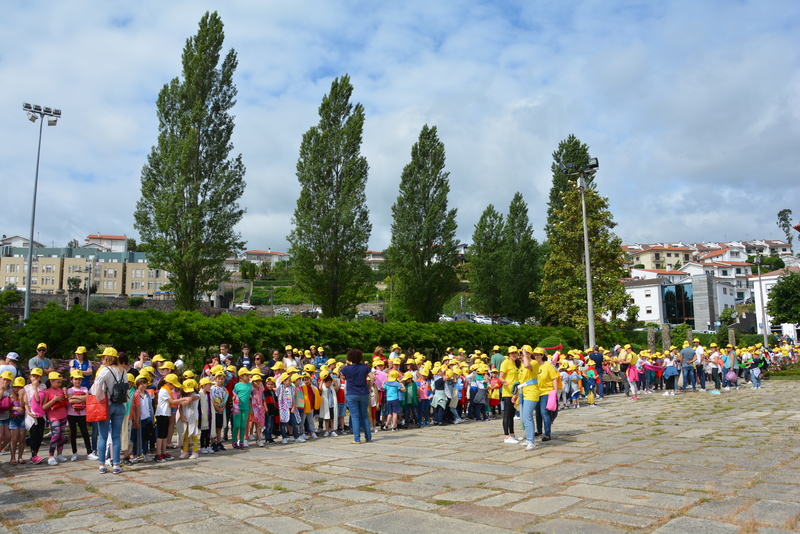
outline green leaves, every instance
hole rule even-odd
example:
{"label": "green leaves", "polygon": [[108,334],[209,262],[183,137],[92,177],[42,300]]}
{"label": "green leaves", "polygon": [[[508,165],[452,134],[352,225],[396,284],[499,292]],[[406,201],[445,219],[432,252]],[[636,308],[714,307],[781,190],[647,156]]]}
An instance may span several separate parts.
{"label": "green leaves", "polygon": [[287,238],[290,242],[295,283],[302,292],[321,306],[325,317],[338,317],[354,312],[360,288],[371,281],[371,271],[363,260],[372,228],[366,203],[365,188],[368,176],[368,163],[360,153],[365,110],[361,104],[350,104],[353,89],[348,75],[332,82],[330,93],[324,96],[319,108],[320,122],[304,133],[295,174],[302,188],[293,217],[294,228]]}
{"label": "green leaves", "polygon": [[237,91],[232,79],[237,64],[236,53],[230,49],[220,67],[219,62],[224,37],[222,21],[216,13],[203,15],[197,35],[188,39],[183,52],[183,80],[176,78],[162,88],[158,98],[159,137],[142,171],[141,194],[134,217],[142,241],[148,243],[148,257],[150,264],[168,271],[177,307],[187,310],[196,310],[202,293],[216,289],[225,278],[224,261],[231,253],[244,247],[244,242],[234,228],[244,214],[237,201],[243,195],[245,169],[240,156],[228,158],[234,146],[230,142],[234,126],[232,109]]}
{"label": "green leaves", "polygon": [[769,300],[767,304],[767,310],[772,318],[772,324],[790,323],[795,324],[800,323],[800,272],[788,271],[782,275],[769,291]]}
{"label": "green leaves", "polygon": [[458,281],[455,270],[457,260],[456,219],[457,209],[448,209],[449,173],[444,171],[445,163],[445,150],[443,142],[438,138],[436,127],[425,125],[411,151],[411,161],[403,169],[397,200],[392,207],[393,220],[391,245],[385,253],[394,271],[397,304],[405,315],[415,321],[426,322],[436,321],[446,301],[458,291]]}

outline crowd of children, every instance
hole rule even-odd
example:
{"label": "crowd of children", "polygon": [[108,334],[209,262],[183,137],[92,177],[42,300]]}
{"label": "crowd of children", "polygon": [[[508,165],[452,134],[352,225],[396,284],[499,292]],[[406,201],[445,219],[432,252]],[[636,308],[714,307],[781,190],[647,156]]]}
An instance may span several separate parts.
{"label": "crowd of children", "polygon": [[[714,390],[738,388],[741,379],[760,389],[760,378],[767,365],[797,361],[797,346],[785,345],[773,350],[758,346],[741,349],[712,345],[705,350],[696,339],[679,350],[673,346],[666,352],[634,351],[630,346],[563,352],[559,348],[508,347],[504,355],[496,345],[490,354],[448,349],[436,362],[417,352],[405,355],[396,344],[386,356],[381,346],[375,349],[371,365],[369,424],[373,432],[480,421],[503,416],[504,443],[524,443],[532,451],[536,435],[549,442],[550,428],[560,409],[577,409],[584,398],[590,406],[605,395],[624,392],[631,398],[663,388],[666,397],[699,381],[704,390],[707,376],[714,382]],[[225,442],[238,451],[274,443],[302,442],[348,433],[345,378],[340,372],[345,362],[325,358],[322,347],[301,351],[286,345],[284,354],[274,350],[271,360],[257,352],[252,358],[247,347],[234,366],[225,344],[200,372],[180,368],[164,357],[143,352],[134,366],[127,366],[127,355],[113,351],[115,365],[126,365],[128,389],[122,433],[123,464],[152,461],[165,462],[173,459],[169,449],[180,448],[179,459],[189,459],[226,450]],[[72,461],[78,460],[78,431],[89,460],[97,460],[98,424],[87,424],[87,404],[93,372],[84,347],[77,348],[66,380],[44,356],[41,343],[38,358],[32,360],[27,379],[18,364],[19,356],[10,352],[0,371],[0,450],[9,448],[12,465],[44,463],[39,454],[45,434],[45,427],[49,427],[48,465],[65,462],[64,448],[69,443]],[[514,432],[514,420],[524,419],[526,438],[518,439]],[[24,459],[27,436],[30,456]]]}

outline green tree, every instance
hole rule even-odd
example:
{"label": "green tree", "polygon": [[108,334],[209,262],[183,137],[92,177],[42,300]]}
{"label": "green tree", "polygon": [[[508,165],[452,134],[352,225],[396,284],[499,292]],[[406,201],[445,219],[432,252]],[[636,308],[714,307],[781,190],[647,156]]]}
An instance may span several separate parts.
{"label": "green tree", "polygon": [[154,146],[142,171],[141,194],[135,213],[135,227],[148,245],[148,259],[151,265],[169,272],[170,286],[179,309],[193,310],[198,307],[201,293],[215,289],[227,276],[223,262],[232,252],[243,248],[244,242],[234,228],[244,214],[237,202],[245,188],[245,169],[240,155],[229,159],[234,121],[230,111],[234,105],[237,91],[232,79],[238,60],[235,51],[230,50],[220,64],[220,54],[224,39],[223,24],[216,12],[202,16],[197,34],[187,40],[182,57],[183,79],[175,78],[161,89],[157,102],[159,126],[158,144]]}
{"label": "green tree", "polygon": [[756,262],[758,256],[754,255],[749,255],[747,261],[748,263],[752,263],[753,265],[752,269],[754,274],[762,273],[762,274],[771,272],[785,268],[785,262],[778,256],[762,256],[759,258],[759,263]]}
{"label": "green tree", "polygon": [[[564,194],[574,188],[575,178],[562,171],[560,165],[570,163],[574,164],[579,168],[585,168],[588,162],[589,156],[588,145],[582,143],[571,133],[567,139],[560,142],[557,149],[553,154],[553,162],[551,169],[553,176],[552,185],[550,190],[547,214],[547,222],[545,228],[545,234],[549,237],[553,229],[554,219],[565,207]],[[593,183],[593,176],[587,175],[586,180],[588,185]]]}
{"label": "green tree", "polygon": [[472,243],[467,252],[467,260],[469,264],[469,280],[475,306],[484,313],[494,316],[499,315],[501,308],[501,296],[502,276],[504,267],[503,260],[504,216],[500,213],[490,204],[484,211],[475,227],[472,238]]}
{"label": "green tree", "polygon": [[132,238],[126,238],[126,243],[128,252],[137,252],[138,250],[136,239]]}
{"label": "green tree", "polygon": [[777,217],[778,218],[777,223],[778,227],[784,232],[791,251],[792,247],[793,236],[792,232],[793,228],[791,223],[792,209],[783,209],[778,212]]}
{"label": "green tree", "polygon": [[421,322],[435,322],[445,303],[458,291],[459,283],[456,274],[457,248],[456,229],[456,208],[448,209],[449,173],[444,171],[446,157],[444,143],[438,138],[436,126],[430,127],[426,124],[421,130],[418,142],[413,145],[411,152],[411,160],[402,171],[399,196],[392,208],[393,215],[391,244],[386,253],[394,269],[395,297],[398,306],[413,320]]}
{"label": "green tree", "polygon": [[501,296],[503,313],[521,323],[537,314],[538,304],[538,295],[541,283],[541,265],[539,261],[539,246],[533,235],[533,230],[529,221],[528,208],[521,195],[518,191],[511,201],[505,223],[502,247],[502,273]]}
{"label": "green tree", "polygon": [[[564,193],[564,208],[555,214],[552,228],[548,241],[551,250],[544,269],[540,302],[547,314],[559,323],[584,329],[588,326],[581,199],[581,192],[575,186]],[[585,192],[591,261],[595,320],[599,321],[601,315],[607,312],[617,315],[625,309],[628,298],[620,279],[627,276],[620,239],[612,231],[616,225],[610,212],[608,199],[599,195],[595,189],[587,188]]]}
{"label": "green tree", "polygon": [[247,260],[242,260],[240,267],[240,272],[242,279],[253,280],[255,279],[258,268],[256,264]]}
{"label": "green tree", "polygon": [[769,299],[767,305],[767,311],[773,319],[772,323],[777,324],[788,323],[795,324],[800,323],[800,272],[787,270],[785,274],[781,276],[769,291]]}
{"label": "green tree", "polygon": [[78,240],[76,239],[71,239],[67,244],[67,248],[77,248],[80,246]]}
{"label": "green tree", "polygon": [[330,93],[323,97],[319,110],[320,122],[305,133],[302,140],[296,172],[301,188],[293,218],[294,227],[287,239],[291,244],[294,279],[298,288],[322,308],[324,317],[336,317],[353,314],[361,286],[372,280],[371,268],[363,260],[372,228],[366,203],[365,189],[369,167],[366,159],[360,152],[364,122],[364,107],[360,104],[353,105],[350,101],[353,90],[348,74],[332,81]]}

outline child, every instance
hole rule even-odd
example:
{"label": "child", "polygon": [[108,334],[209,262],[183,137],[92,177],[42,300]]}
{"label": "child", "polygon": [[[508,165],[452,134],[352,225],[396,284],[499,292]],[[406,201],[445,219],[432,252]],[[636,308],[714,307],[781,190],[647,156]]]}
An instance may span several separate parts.
{"label": "child", "polygon": [[595,401],[595,392],[598,378],[598,374],[595,368],[595,362],[590,359],[587,364],[588,366],[586,373],[588,389],[587,397],[587,401],[590,406],[596,406]]}
{"label": "child", "polygon": [[[11,410],[0,411],[0,450],[5,448],[6,445],[11,441],[10,424]],[[0,399],[7,397],[11,397],[12,393],[12,382],[15,377],[13,371],[4,371],[0,376]]]}
{"label": "child", "polygon": [[133,456],[140,461],[147,462],[151,460],[150,456],[146,453],[149,449],[150,437],[153,429],[152,402],[152,398],[147,389],[149,378],[139,376],[135,381],[136,388],[135,392],[132,396],[132,427],[131,440],[133,444]]}
{"label": "child", "polygon": [[265,427],[264,434],[267,443],[275,443],[273,436],[273,432],[276,419],[278,427],[280,427],[280,414],[278,409],[277,398],[275,392],[275,379],[267,376],[264,393],[265,419]]}
{"label": "child", "polygon": [[400,393],[405,392],[406,388],[398,381],[399,373],[396,369],[389,372],[387,380],[384,384],[384,388],[386,393],[387,404],[387,426],[390,431],[397,431],[397,426],[399,415],[402,410],[400,400]]}
{"label": "child", "polygon": [[211,432],[214,422],[214,414],[213,403],[211,393],[212,381],[208,376],[201,378],[199,383],[200,391],[199,391],[198,414],[200,437],[200,453],[207,454],[215,452],[211,447]]}
{"label": "child", "polygon": [[299,439],[299,434],[295,417],[295,412],[297,408],[295,390],[291,380],[291,376],[286,372],[281,375],[282,383],[277,387],[276,394],[281,424],[282,444],[288,443],[287,438],[287,432],[291,426],[293,433],[292,441]]}
{"label": "child", "polygon": [[303,408],[301,414],[301,420],[300,425],[303,430],[304,437],[310,436],[313,439],[317,439],[318,437],[315,431],[314,419],[314,411],[319,410],[321,403],[321,397],[318,388],[313,386],[311,377],[307,372],[302,375],[303,384],[300,387],[299,393],[303,396]]}
{"label": "child", "polygon": [[484,364],[480,364],[474,373],[473,382],[476,386],[477,389],[474,394],[471,406],[474,405],[474,408],[472,412],[476,421],[487,421],[488,419],[486,408],[486,404],[488,399],[487,382],[484,375],[489,369]]}
{"label": "child", "polygon": [[579,409],[580,387],[580,383],[581,377],[577,371],[577,366],[574,364],[570,364],[567,370],[569,384],[568,391],[569,389],[570,408],[575,409]]}
{"label": "child", "polygon": [[25,427],[25,408],[26,404],[24,386],[25,388],[25,378],[21,376],[17,376],[12,383],[12,406],[10,414],[9,423],[11,451],[11,465],[22,464],[26,463],[23,457],[25,445],[26,428]]}
{"label": "child", "polygon": [[88,389],[82,385],[84,377],[83,373],[79,370],[72,370],[70,374],[72,385],[67,391],[68,399],[67,416],[70,432],[70,443],[72,452],[71,461],[78,461],[77,446],[77,431],[79,428],[87,451],[87,455],[92,452],[91,442],[86,421],[86,398],[89,393]]}
{"label": "child", "polygon": [[41,445],[44,433],[45,421],[45,413],[42,406],[45,400],[44,393],[45,387],[41,382],[43,371],[41,368],[35,368],[31,370],[30,377],[31,383],[25,386],[24,391],[25,391],[26,413],[36,421],[29,429],[30,435],[30,445],[31,453],[30,462],[33,464],[40,464],[45,460],[37,455]]}
{"label": "child", "polygon": [[412,417],[417,428],[421,428],[419,412],[419,396],[418,387],[413,378],[413,372],[406,372],[403,377],[403,382],[405,391],[401,398],[404,411],[404,427],[408,427],[411,423]]}
{"label": "child", "polygon": [[232,415],[233,419],[232,429],[233,433],[232,440],[234,449],[242,450],[250,446],[247,441],[246,429],[251,407],[252,389],[252,385],[250,382],[250,371],[245,367],[241,367],[238,372],[238,381],[235,385],[232,391],[233,402]]}
{"label": "child", "polygon": [[338,403],[336,398],[336,394],[339,388],[338,380],[334,379],[327,370],[320,374],[321,386],[321,416],[324,422],[325,428],[323,437],[336,437],[338,436],[334,429],[334,424],[338,417]]}
{"label": "child", "polygon": [[[180,408],[180,416],[184,424],[184,430],[182,451],[179,457],[181,459],[197,459],[199,456],[199,443],[198,412],[199,396],[196,391],[197,382],[192,378],[184,380],[182,387],[182,395],[184,400],[189,399],[188,403]],[[189,451],[190,447],[192,451],[190,455]]]}
{"label": "child", "polygon": [[501,402],[501,395],[502,383],[499,379],[499,373],[498,369],[492,369],[491,373],[491,377],[489,381],[489,389],[488,394],[489,406],[491,410],[491,417],[496,418],[499,414],[499,409]]}
{"label": "child", "polygon": [[262,434],[265,421],[264,388],[263,378],[260,371],[256,368],[251,370],[252,380],[252,393],[251,402],[250,421],[254,428],[258,447],[264,447],[263,433]]}
{"label": "child", "polygon": [[214,376],[214,384],[211,389],[212,403],[214,411],[214,427],[216,431],[216,438],[212,446],[212,451],[217,452],[226,450],[222,442],[222,436],[223,428],[227,427],[225,406],[226,407],[229,395],[225,385],[227,376],[221,365]]}
{"label": "child", "polygon": [[430,426],[430,407],[432,395],[428,378],[430,376],[430,372],[426,367],[422,367],[418,372],[419,378],[418,376],[417,384],[419,400],[418,412],[420,416],[420,425],[426,426]]}
{"label": "child", "polygon": [[174,420],[172,413],[172,408],[183,406],[191,402],[191,398],[173,398],[173,391],[179,390],[181,386],[177,376],[173,374],[168,374],[159,381],[160,388],[158,392],[156,414],[157,437],[156,452],[156,462],[162,463],[173,458],[167,452],[167,445],[171,438],[169,434],[170,420]]}
{"label": "child", "polygon": [[134,393],[136,392],[135,381],[135,376],[131,373],[127,373],[127,380],[129,385],[129,389],[127,399],[125,406],[126,411],[121,430],[121,440],[125,450],[122,454],[122,463],[126,465],[133,465],[134,459],[132,452],[132,446],[131,437],[134,417],[132,411]]}
{"label": "child", "polygon": [[51,434],[49,452],[48,465],[57,466],[59,462],[65,462],[66,458],[62,455],[64,444],[66,441],[65,428],[67,424],[67,410],[68,402],[66,393],[62,388],[63,377],[57,372],[52,372],[48,374],[47,388],[44,392],[45,404],[41,407],[44,409],[50,424]]}

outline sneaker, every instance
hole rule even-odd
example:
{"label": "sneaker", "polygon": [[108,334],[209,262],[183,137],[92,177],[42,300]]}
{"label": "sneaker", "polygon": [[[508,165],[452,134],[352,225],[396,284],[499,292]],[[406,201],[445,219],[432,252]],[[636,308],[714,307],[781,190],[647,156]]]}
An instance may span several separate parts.
{"label": "sneaker", "polygon": [[166,457],[165,459],[164,455],[158,455],[155,457],[155,461],[158,463],[162,463],[166,462]]}
{"label": "sneaker", "polygon": [[217,452],[222,451],[223,451],[227,450],[222,443],[219,443],[217,448]]}
{"label": "sneaker", "polygon": [[462,421],[462,419],[458,418],[460,419],[457,419],[455,422],[454,420],[454,424],[460,424]]}
{"label": "sneaker", "polygon": [[264,446],[264,441],[262,440],[258,440],[257,442],[257,446],[262,447]]}
{"label": "sneaker", "polygon": [[44,463],[44,458],[40,457],[37,455],[33,456],[31,456],[30,461],[33,464],[37,465],[42,463],[43,461]]}
{"label": "sneaker", "polygon": [[105,474],[108,472],[107,468],[104,464],[99,466],[99,470],[100,474]]}
{"label": "sneaker", "polygon": [[241,448],[249,448],[249,445],[248,440],[244,440],[243,443],[240,443]]}
{"label": "sneaker", "polygon": [[520,417],[518,416],[514,416],[513,420],[518,421],[520,420]]}
{"label": "sneaker", "polygon": [[238,443],[239,442],[233,442],[232,447],[233,449],[238,450],[240,447]]}
{"label": "sneaker", "polygon": [[523,446],[528,444],[529,443],[527,439],[521,439],[523,440],[518,440],[518,443]]}
{"label": "sneaker", "polygon": [[119,474],[123,472],[123,468],[119,465],[114,465],[112,471],[113,474]]}
{"label": "sneaker", "polygon": [[296,440],[297,439],[292,436],[291,436],[288,438],[290,442],[295,442]]}
{"label": "sneaker", "polygon": [[133,461],[129,458],[124,458],[122,461],[123,464],[129,466],[133,465]]}
{"label": "sneaker", "polygon": [[670,395],[669,392],[666,392],[661,395],[665,396],[669,396]]}
{"label": "sneaker", "polygon": [[709,393],[719,395],[721,394],[721,392],[717,390],[713,390]]}
{"label": "sneaker", "polygon": [[146,454],[145,453],[143,462],[151,462],[152,460],[152,458],[148,455],[150,454]]}
{"label": "sneaker", "polygon": [[506,438],[505,437],[504,442],[506,444],[516,444],[520,442],[512,436],[510,436]]}
{"label": "sneaker", "polygon": [[551,440],[551,437],[549,436],[543,436],[541,439],[542,442],[546,442]]}
{"label": "sneaker", "polygon": [[89,454],[88,453],[87,460],[90,460],[95,461],[99,459],[99,456],[94,452],[93,452]]}
{"label": "sneaker", "polygon": [[74,461],[73,462],[78,460],[78,454],[76,453],[72,455],[70,461]]}
{"label": "sneaker", "polygon": [[311,434],[311,438],[315,440],[319,438],[318,437],[316,433],[315,432]]}
{"label": "sneaker", "polygon": [[58,461],[53,457],[49,457],[48,461],[48,465],[52,466],[56,466],[58,465]]}
{"label": "sneaker", "polygon": [[282,444],[288,444],[288,440],[285,438],[284,437],[281,441]]}
{"label": "sneaker", "polygon": [[327,432],[324,432],[323,437],[328,437],[330,436],[330,432],[329,431],[325,431]]}
{"label": "sneaker", "polygon": [[670,396],[674,396],[675,394],[675,392],[670,392],[669,394]]}
{"label": "sneaker", "polygon": [[168,460],[173,460],[174,458],[171,454],[167,453],[163,455],[164,459],[170,461]]}
{"label": "sneaker", "polygon": [[111,459],[110,457],[106,459],[105,464],[106,466],[111,467],[112,463],[111,464]]}
{"label": "sneaker", "polygon": [[179,459],[186,459],[190,456],[189,455],[188,451],[182,451],[179,456]]}
{"label": "sneaker", "polygon": [[306,442],[308,440],[302,436],[301,436],[295,441],[302,443]]}
{"label": "sneaker", "polygon": [[339,435],[334,431],[333,430],[330,434],[331,437],[336,437]]}
{"label": "sneaker", "polygon": [[194,451],[189,457],[189,459],[198,459],[199,457],[199,455],[197,451]]}
{"label": "sneaker", "polygon": [[67,458],[60,454],[59,453],[56,457],[56,459],[59,463],[66,462],[67,460]]}
{"label": "sneaker", "polygon": [[728,386],[727,386],[723,389],[726,391],[730,391],[730,387]]}
{"label": "sneaker", "polygon": [[535,450],[536,447],[534,443],[533,442],[529,442],[524,450],[529,451]]}

